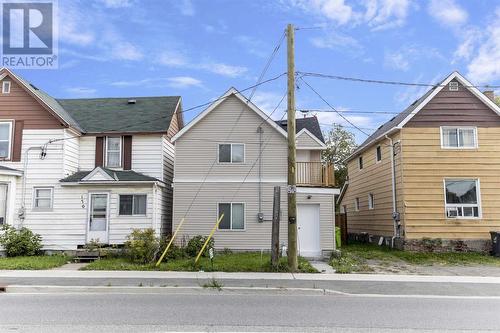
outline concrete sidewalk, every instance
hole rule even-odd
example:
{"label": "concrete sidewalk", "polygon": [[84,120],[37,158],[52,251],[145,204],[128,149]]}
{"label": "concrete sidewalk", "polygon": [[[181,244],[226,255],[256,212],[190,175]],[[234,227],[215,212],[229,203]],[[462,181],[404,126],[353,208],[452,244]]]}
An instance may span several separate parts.
{"label": "concrete sidewalk", "polygon": [[143,287],[145,292],[153,293],[163,288],[162,293],[172,293],[190,289],[217,288],[221,287],[227,290],[248,290],[256,293],[265,290],[281,290],[296,291],[311,290],[340,295],[369,295],[379,297],[500,297],[500,277],[393,275],[361,274],[326,274],[254,273],[192,272],[136,271],[79,271],[69,270],[23,271],[0,271],[0,287],[4,286],[8,293],[10,288],[19,292],[23,290],[38,293],[52,293],[62,290],[69,293],[94,292],[105,292],[108,286],[110,292],[114,290],[123,291],[129,290],[140,291]]}

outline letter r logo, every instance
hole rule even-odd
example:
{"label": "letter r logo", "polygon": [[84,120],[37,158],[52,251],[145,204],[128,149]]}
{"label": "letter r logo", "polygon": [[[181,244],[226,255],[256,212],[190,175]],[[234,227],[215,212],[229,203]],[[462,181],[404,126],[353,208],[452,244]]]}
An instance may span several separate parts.
{"label": "letter r logo", "polygon": [[53,44],[53,3],[32,3],[17,2],[13,3],[2,3],[3,17],[3,54],[22,54],[52,54]]}

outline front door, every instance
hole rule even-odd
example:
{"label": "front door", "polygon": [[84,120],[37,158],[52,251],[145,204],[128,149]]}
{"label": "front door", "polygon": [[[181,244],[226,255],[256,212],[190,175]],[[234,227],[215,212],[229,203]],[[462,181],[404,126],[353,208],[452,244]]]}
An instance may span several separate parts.
{"label": "front door", "polygon": [[299,204],[297,207],[297,223],[298,235],[299,255],[306,257],[316,257],[321,256],[320,237],[320,204]]}
{"label": "front door", "polygon": [[109,217],[109,193],[89,193],[89,215],[87,231],[87,242],[93,241],[97,241],[100,243],[108,243]]}

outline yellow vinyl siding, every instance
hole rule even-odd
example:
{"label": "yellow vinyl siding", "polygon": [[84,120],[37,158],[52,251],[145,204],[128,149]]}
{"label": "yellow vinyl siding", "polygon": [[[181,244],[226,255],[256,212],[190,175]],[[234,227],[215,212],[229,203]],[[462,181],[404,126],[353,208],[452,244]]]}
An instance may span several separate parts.
{"label": "yellow vinyl siding", "polygon": [[[406,238],[413,239],[425,237],[449,239],[486,239],[490,237],[489,230],[500,230],[500,127],[478,128],[478,149],[441,149],[440,127],[432,128],[403,128],[403,164]],[[482,219],[448,219],[445,215],[445,198],[443,182],[445,178],[479,179],[480,186]]]}
{"label": "yellow vinyl siding", "polygon": [[[346,205],[347,211],[348,231],[351,233],[367,232],[371,234],[389,236],[393,236],[392,203],[392,185],[391,158],[389,140],[384,139],[363,152],[360,156],[363,156],[363,169],[359,171],[358,160],[359,155],[348,163],[349,185],[342,201],[341,205]],[[400,166],[400,158],[401,154],[399,153],[396,160],[396,181],[398,196],[398,209],[402,213],[401,201],[402,195],[402,188]],[[376,147],[380,144],[382,151],[382,160],[376,163]],[[371,192],[374,196],[374,209],[369,209],[368,204],[368,196]],[[356,212],[354,203],[357,196],[360,201],[360,210]],[[399,134],[391,136],[395,143],[399,138]]]}

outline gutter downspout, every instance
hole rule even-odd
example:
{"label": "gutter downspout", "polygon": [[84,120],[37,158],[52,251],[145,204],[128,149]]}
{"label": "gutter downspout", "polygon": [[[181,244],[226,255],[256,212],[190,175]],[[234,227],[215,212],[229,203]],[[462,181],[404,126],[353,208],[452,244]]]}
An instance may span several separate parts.
{"label": "gutter downspout", "polygon": [[28,148],[27,148],[25,152],[25,157],[23,165],[23,174],[21,194],[21,206],[19,210],[18,211],[18,217],[21,222],[20,221],[20,226],[22,226],[24,222],[25,216],[26,207],[25,204],[26,188],[27,170],[29,158],[29,152],[32,150],[38,149],[43,152],[44,150],[43,146],[32,146]]}
{"label": "gutter downspout", "polygon": [[397,210],[396,193],[396,179],[395,160],[394,143],[393,139],[386,135],[385,134],[385,138],[390,141],[391,161],[391,167],[392,189],[392,199],[393,211],[392,215],[393,221],[393,235],[391,243],[391,247],[394,247],[394,242],[395,238],[399,237],[399,223],[400,219],[399,214]]}

